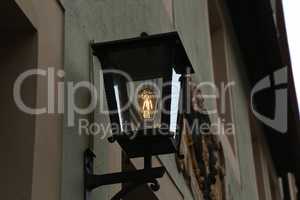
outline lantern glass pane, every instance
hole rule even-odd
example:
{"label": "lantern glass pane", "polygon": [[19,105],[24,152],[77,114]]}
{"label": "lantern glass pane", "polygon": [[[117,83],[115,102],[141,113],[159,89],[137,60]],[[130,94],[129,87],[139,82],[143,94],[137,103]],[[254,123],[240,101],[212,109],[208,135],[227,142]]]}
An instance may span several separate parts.
{"label": "lantern glass pane", "polygon": [[177,124],[179,105],[180,93],[180,89],[181,85],[179,80],[180,76],[180,74],[177,74],[173,69],[172,80],[172,86],[171,101],[171,105],[170,116],[171,114],[170,131],[172,132],[176,132],[177,128]]}

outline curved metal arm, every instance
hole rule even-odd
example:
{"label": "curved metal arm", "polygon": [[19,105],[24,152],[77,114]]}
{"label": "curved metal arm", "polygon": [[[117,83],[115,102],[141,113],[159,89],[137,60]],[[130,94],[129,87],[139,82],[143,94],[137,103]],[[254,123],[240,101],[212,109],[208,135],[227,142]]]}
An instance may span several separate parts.
{"label": "curved metal arm", "polygon": [[90,150],[86,150],[84,157],[84,168],[85,194],[86,194],[94,189],[105,185],[109,185],[123,183],[130,183],[132,184],[124,188],[117,194],[111,200],[120,200],[130,192],[138,187],[149,183],[152,190],[157,192],[160,188],[160,185],[156,179],[163,177],[166,171],[165,167],[160,167],[152,168],[151,160],[151,156],[145,157],[145,169],[125,172],[97,175],[93,173],[93,161],[95,157],[94,153]]}
{"label": "curved metal arm", "polygon": [[121,200],[132,191],[145,184],[146,183],[141,183],[143,184],[133,184],[129,186],[122,188],[122,190],[115,195],[111,200]]}
{"label": "curved metal arm", "polygon": [[[138,183],[134,183],[125,187],[124,187],[110,200],[122,200],[123,198],[124,197],[139,187],[140,187],[147,184],[148,183],[142,182]],[[157,180],[155,179],[151,180],[153,181],[149,181],[150,185],[150,188],[154,191],[156,192],[157,191],[160,189],[160,186]]]}

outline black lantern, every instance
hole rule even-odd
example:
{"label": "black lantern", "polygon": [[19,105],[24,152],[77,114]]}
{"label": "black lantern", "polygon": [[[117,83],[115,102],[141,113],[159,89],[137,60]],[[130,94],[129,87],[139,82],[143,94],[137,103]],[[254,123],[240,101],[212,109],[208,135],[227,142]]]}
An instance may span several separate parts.
{"label": "black lantern", "polygon": [[[172,100],[171,96],[175,73],[181,75],[181,84],[177,85],[183,90],[180,95],[184,94],[186,75],[193,73],[193,69],[177,32],[171,32],[162,34],[149,36],[144,33],[137,38],[92,44],[93,54],[98,57],[103,69],[104,83],[112,127],[113,135],[109,140],[111,143],[117,141],[129,158],[145,157],[145,171],[138,175],[133,175],[141,178],[145,181],[138,180],[143,183],[151,182],[158,187],[155,179],[161,177],[164,172],[164,168],[152,168],[151,161],[151,157],[155,155],[168,154],[178,152],[174,140],[174,133],[181,131],[173,128],[171,118],[175,116],[178,120],[185,109],[181,106],[177,105],[171,109]],[[88,189],[93,189],[92,184],[88,183]],[[145,177],[148,173],[152,181]],[[119,182],[125,182],[120,176]],[[172,109],[177,111],[172,113]],[[183,101],[181,105],[185,105]],[[98,185],[94,182],[94,186]]]}

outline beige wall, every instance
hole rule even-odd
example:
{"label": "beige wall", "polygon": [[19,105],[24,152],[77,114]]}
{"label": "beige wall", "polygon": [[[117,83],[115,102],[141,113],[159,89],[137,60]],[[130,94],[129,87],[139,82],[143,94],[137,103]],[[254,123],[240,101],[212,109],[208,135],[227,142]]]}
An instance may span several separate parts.
{"label": "beige wall", "polygon": [[[51,115],[44,115],[37,117],[36,124],[36,129],[34,162],[33,175],[32,200],[52,200],[59,199],[61,178],[61,151],[62,125],[62,116],[57,114],[53,114]],[[34,0],[33,2],[37,18],[38,25],[37,30],[39,39],[38,48],[38,69],[46,69],[49,67],[53,67],[57,70],[63,68],[64,34],[63,30],[64,26],[64,16],[63,11],[59,4],[54,0],[41,1],[39,0]],[[48,101],[47,94],[47,84],[45,78],[38,79],[37,96],[37,107],[46,106]],[[59,81],[57,77],[55,81]],[[57,93],[57,87],[55,91]],[[56,97],[59,95],[53,95]]]}
{"label": "beige wall", "polygon": [[[0,56],[1,54],[0,65],[1,76],[0,78],[1,90],[0,107],[1,111],[0,118],[1,129],[0,138],[0,155],[1,159],[0,182],[0,189],[1,199],[19,200],[20,199],[29,200],[31,195],[32,176],[35,127],[35,117],[21,112],[16,106],[13,97],[13,88],[15,79],[24,71],[36,66],[37,58],[37,39],[35,31],[32,26],[25,29],[5,29],[0,32]],[[36,79],[32,78],[24,82],[22,96],[23,101],[29,106],[36,106]],[[0,17],[4,17],[2,12],[0,12]]]}
{"label": "beige wall", "polygon": [[[174,31],[178,31],[183,42],[186,50],[196,72],[193,77],[196,82],[213,81],[213,70],[212,65],[207,0],[175,0],[171,1],[165,0],[122,0],[105,0],[101,1],[95,0],[62,0],[66,10],[66,53],[66,69],[69,74],[68,80],[76,81],[89,80],[89,75],[91,63],[89,56],[89,42],[93,40],[100,42],[135,37],[145,30],[150,34]],[[229,37],[225,39],[228,44],[228,53],[230,80],[237,81],[237,87],[233,92],[234,118],[237,125],[237,151],[235,157],[228,141],[223,142],[226,153],[226,177],[229,199],[253,200],[258,198],[256,185],[255,172],[248,112],[247,91],[247,79],[243,70],[244,65],[233,31],[231,30]],[[62,199],[82,199],[83,186],[82,163],[82,153],[89,145],[86,137],[78,137],[77,127],[67,127],[64,132],[64,151],[63,165],[64,171],[63,176]],[[95,170],[99,173],[107,173],[119,170],[120,150],[118,146],[108,144],[106,140],[101,139],[101,134],[94,137],[94,150],[97,155]],[[182,193],[185,199],[194,199],[182,175],[177,169],[174,155],[160,156],[160,161],[168,169],[168,180],[162,183],[171,182],[169,190],[178,190],[177,193]],[[93,194],[95,199],[106,199],[115,193],[112,186],[98,188]],[[104,124],[109,123],[108,116],[96,114],[95,121]],[[100,76],[95,72],[95,78],[98,90],[103,92],[103,82],[99,82]],[[214,100],[207,100],[205,104],[208,109],[216,108]],[[88,95],[82,95],[77,101],[83,104],[87,101]],[[162,189],[158,194],[163,199],[169,193]],[[95,71],[102,67],[95,61]],[[204,93],[209,95],[211,91],[209,87]],[[105,98],[100,102],[106,104]],[[85,117],[78,115],[76,119]],[[172,195],[179,197],[174,191]]]}
{"label": "beige wall", "polygon": [[[18,44],[9,43],[6,47],[3,41],[2,55],[8,55],[7,59],[3,59],[0,63],[8,67],[2,69],[1,85],[12,84],[14,79],[18,74],[33,65],[41,69],[52,67],[63,69],[64,60],[66,64],[67,80],[74,81],[88,81],[90,77],[90,66],[94,64],[90,59],[89,50],[89,42],[93,39],[98,42],[138,36],[142,31],[146,31],[150,34],[177,30],[180,34],[196,72],[194,79],[198,82],[213,81],[213,76],[207,2],[206,0],[177,0],[129,1],[112,0],[108,1],[92,0],[87,1],[63,0],[66,11],[66,15],[57,0],[15,0],[24,13],[25,17],[31,24],[30,29],[37,31],[17,37],[11,34],[11,38],[18,38]],[[42,115],[35,118],[20,113],[14,106],[12,100],[3,98],[1,104],[4,110],[14,111],[7,115],[3,112],[0,119],[6,125],[1,136],[1,157],[7,157],[5,165],[6,171],[2,172],[1,177],[12,182],[2,188],[6,191],[7,199],[59,200],[83,199],[82,152],[90,145],[88,137],[79,137],[77,127],[63,127],[63,118],[59,115]],[[239,85],[233,92],[232,98],[235,109],[233,111],[237,126],[237,151],[235,155],[230,147],[229,141],[224,139],[223,143],[226,154],[227,174],[226,179],[229,198],[236,199],[258,199],[253,154],[247,103],[247,83],[243,69],[243,63],[229,22],[227,42],[230,80],[236,81]],[[168,199],[171,195],[178,199],[192,199],[191,194],[182,176],[177,169],[174,155],[169,155],[158,158],[155,162],[166,166],[168,173],[161,181],[162,188],[156,195],[161,199]],[[98,156],[96,161],[95,170],[99,173],[107,173],[121,170],[121,151],[119,146],[110,144],[99,137],[94,137],[94,149]],[[39,77],[37,81],[30,82],[26,89],[32,95],[26,97],[30,103],[42,107],[47,105],[47,86],[45,77]],[[100,198],[107,199],[117,192],[120,187],[108,187],[99,188],[94,194],[95,199]],[[95,120],[105,124],[109,122],[108,117],[96,113]],[[90,96],[85,93],[77,99],[80,105],[85,105]],[[100,77],[95,73],[96,86],[99,90],[103,90],[103,83],[99,81]],[[206,101],[206,107],[210,109],[215,107],[215,101]],[[19,193],[12,194],[16,186],[24,189]],[[96,71],[100,69],[100,64],[94,60]],[[4,93],[8,95],[12,87],[6,87]],[[15,66],[19,63],[23,64],[28,63],[24,68]],[[19,121],[18,125],[10,126],[11,121]],[[63,150],[62,147],[62,132],[64,132]],[[14,174],[15,178],[11,178],[10,174]],[[20,176],[23,181],[18,181]],[[77,119],[83,116],[76,116]],[[14,40],[5,40],[10,42]]]}
{"label": "beige wall", "polygon": [[[1,149],[1,157],[5,158],[5,170],[1,174],[1,184],[4,183],[3,189],[4,197],[1,190],[1,198],[6,199],[15,200],[44,199],[55,200],[59,199],[61,176],[60,178],[61,162],[61,148],[62,116],[45,114],[37,116],[28,115],[21,112],[15,105],[12,99],[13,83],[19,74],[28,69],[36,68],[41,69],[46,69],[51,66],[57,69],[63,69],[63,48],[64,41],[63,37],[64,15],[63,10],[58,2],[54,0],[16,0],[11,2],[14,8],[19,10],[19,15],[13,12],[9,12],[13,20],[9,20],[5,18],[13,24],[16,17],[20,18],[18,25],[23,28],[29,26],[30,34],[24,33],[15,27],[11,30],[4,29],[2,23],[1,40],[1,56],[5,56],[1,59],[1,85],[5,88],[4,93],[6,98],[1,99],[2,112],[1,121],[4,125],[3,134],[0,135]],[[40,76],[37,78],[31,78],[26,81],[23,91],[25,101],[33,107],[47,107],[47,77]],[[8,33],[4,37],[3,33]]]}

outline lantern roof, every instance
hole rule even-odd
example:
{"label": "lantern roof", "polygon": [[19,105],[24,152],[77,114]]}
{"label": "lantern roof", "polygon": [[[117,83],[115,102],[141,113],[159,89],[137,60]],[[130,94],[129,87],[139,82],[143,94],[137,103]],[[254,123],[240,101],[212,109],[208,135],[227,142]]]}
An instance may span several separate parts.
{"label": "lantern roof", "polygon": [[126,72],[134,78],[132,79],[137,79],[154,78],[162,74],[169,72],[172,68],[179,74],[192,73],[194,72],[191,64],[179,35],[177,32],[171,32],[154,35],[143,34],[139,37],[106,42],[92,44],[93,54],[99,58],[103,69],[117,69]]}

